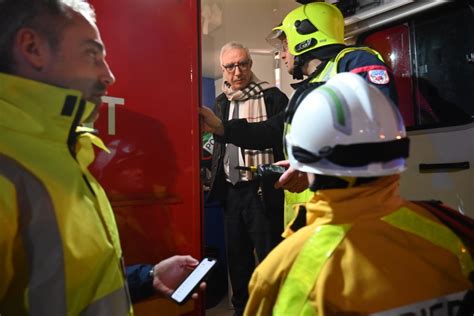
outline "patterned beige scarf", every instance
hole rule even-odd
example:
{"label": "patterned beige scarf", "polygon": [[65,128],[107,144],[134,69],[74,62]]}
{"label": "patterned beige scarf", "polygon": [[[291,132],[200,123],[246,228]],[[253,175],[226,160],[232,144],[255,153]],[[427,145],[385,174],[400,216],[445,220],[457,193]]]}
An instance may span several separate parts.
{"label": "patterned beige scarf", "polygon": [[[267,82],[259,80],[252,72],[252,77],[249,84],[245,89],[234,91],[227,82],[224,82],[222,89],[228,99],[234,106],[237,101],[239,104],[239,114],[238,118],[245,118],[250,123],[263,121],[267,120],[267,116],[263,93],[263,91],[271,87],[271,85]],[[241,163],[239,164],[248,167],[264,164],[274,163],[274,159],[272,147],[264,150],[258,150],[244,149],[244,157],[240,156]],[[249,180],[253,179],[253,174],[250,172],[241,172],[241,178],[245,180]],[[232,106],[229,113],[232,113],[233,106]]]}

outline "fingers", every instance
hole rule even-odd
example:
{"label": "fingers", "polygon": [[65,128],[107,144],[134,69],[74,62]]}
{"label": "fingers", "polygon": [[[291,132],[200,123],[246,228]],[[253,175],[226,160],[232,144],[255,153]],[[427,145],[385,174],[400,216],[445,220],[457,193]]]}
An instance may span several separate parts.
{"label": "fingers", "polygon": [[291,167],[290,166],[290,164],[289,160],[284,160],[276,162],[273,164],[287,168]]}
{"label": "fingers", "polygon": [[189,255],[185,255],[187,256],[181,256],[183,261],[184,266],[187,268],[192,269],[198,265],[199,263],[199,261],[191,256]]}
{"label": "fingers", "polygon": [[205,117],[210,115],[212,113],[208,113],[212,111],[206,106],[200,106],[198,110],[200,115]]}
{"label": "fingers", "polygon": [[298,193],[304,191],[308,186],[308,181],[305,173],[296,170],[291,167],[286,171],[285,171],[279,179],[274,186],[277,189],[282,188],[289,191]]}
{"label": "fingers", "polygon": [[289,179],[292,175],[294,168],[293,170],[290,166],[289,160],[280,160],[282,161],[275,162],[274,165],[283,166],[281,167],[287,168],[287,172],[286,170],[280,177],[278,181],[274,184],[274,188],[277,189],[283,188],[285,184],[289,181]]}
{"label": "fingers", "polygon": [[[204,291],[206,287],[207,286],[205,282],[201,282],[199,287],[199,291]],[[191,298],[195,300],[196,298],[197,300],[199,296],[198,292],[196,292],[192,294]]]}
{"label": "fingers", "polygon": [[207,124],[202,120],[201,119],[202,133],[213,133],[214,129]]}
{"label": "fingers", "polygon": [[204,132],[208,132],[221,136],[224,134],[224,127],[222,122],[220,118],[210,109],[204,106],[199,108],[199,113],[201,117],[201,124],[203,127]]}
{"label": "fingers", "polygon": [[296,177],[298,171],[290,167],[283,173],[275,184],[274,187],[277,189],[281,188],[285,188],[285,185],[290,181],[292,177]]}
{"label": "fingers", "polygon": [[295,178],[289,181],[285,188],[286,189],[291,192],[295,193],[299,193],[303,191],[308,187],[308,183],[305,174],[300,172],[298,177]]}
{"label": "fingers", "polygon": [[163,262],[169,262],[182,268],[191,269],[193,269],[196,265],[200,264],[198,260],[189,255],[175,255],[165,260],[164,260],[157,265],[159,265]]}
{"label": "fingers", "polygon": [[158,292],[165,297],[170,297],[173,293],[174,291],[163,284],[161,283],[159,287],[157,289]]}
{"label": "fingers", "polygon": [[210,109],[204,106],[198,109],[200,117],[200,120],[203,132],[211,132],[212,134],[213,130],[212,127],[208,125],[208,121],[210,117],[211,113],[209,113],[210,111]]}

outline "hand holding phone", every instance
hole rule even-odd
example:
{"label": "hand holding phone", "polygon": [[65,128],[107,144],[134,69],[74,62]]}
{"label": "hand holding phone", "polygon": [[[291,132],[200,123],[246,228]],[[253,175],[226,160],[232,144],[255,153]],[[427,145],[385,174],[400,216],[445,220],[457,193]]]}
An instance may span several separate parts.
{"label": "hand holding phone", "polygon": [[179,304],[184,304],[207,275],[216,264],[217,263],[216,259],[210,258],[204,258],[196,267],[183,281],[174,291],[171,296],[172,300]]}

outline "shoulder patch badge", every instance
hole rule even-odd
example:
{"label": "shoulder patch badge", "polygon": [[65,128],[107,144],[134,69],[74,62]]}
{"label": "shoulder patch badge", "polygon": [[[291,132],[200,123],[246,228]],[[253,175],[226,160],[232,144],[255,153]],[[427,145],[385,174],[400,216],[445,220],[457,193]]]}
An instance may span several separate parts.
{"label": "shoulder patch badge", "polygon": [[377,69],[373,70],[369,70],[368,73],[368,80],[373,83],[376,84],[382,85],[384,84],[388,84],[390,81],[390,79],[387,71],[385,70],[380,69]]}

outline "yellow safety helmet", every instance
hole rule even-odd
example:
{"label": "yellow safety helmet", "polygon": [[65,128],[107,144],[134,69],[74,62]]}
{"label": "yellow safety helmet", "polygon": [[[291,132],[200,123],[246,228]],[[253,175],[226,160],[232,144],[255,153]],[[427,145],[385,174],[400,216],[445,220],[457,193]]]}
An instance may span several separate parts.
{"label": "yellow safety helmet", "polygon": [[281,25],[274,28],[267,38],[267,42],[278,49],[282,50],[282,45],[283,33],[286,37],[288,42],[288,50],[294,57],[317,48],[333,44],[344,44],[344,19],[342,14],[338,8],[331,4],[323,2],[314,2],[299,7],[290,12],[284,19]]}

